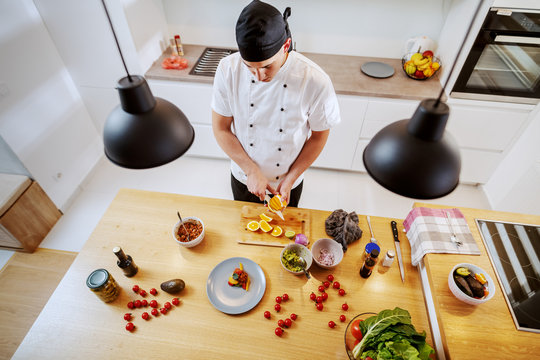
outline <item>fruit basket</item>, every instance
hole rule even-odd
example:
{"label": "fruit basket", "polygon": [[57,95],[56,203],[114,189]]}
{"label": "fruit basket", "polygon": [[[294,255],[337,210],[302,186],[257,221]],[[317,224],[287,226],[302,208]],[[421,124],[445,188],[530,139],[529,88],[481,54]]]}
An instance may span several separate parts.
{"label": "fruit basket", "polygon": [[402,61],[402,68],[406,75],[411,78],[417,80],[425,80],[430,78],[434,76],[441,67],[440,59],[438,57],[434,56],[432,52],[428,50],[421,53],[410,53],[403,56]]}

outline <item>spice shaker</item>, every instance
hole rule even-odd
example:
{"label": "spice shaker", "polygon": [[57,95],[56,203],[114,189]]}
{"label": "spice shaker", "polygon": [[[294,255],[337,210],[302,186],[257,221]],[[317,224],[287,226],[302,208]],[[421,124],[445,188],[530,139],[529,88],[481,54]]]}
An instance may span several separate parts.
{"label": "spice shaker", "polygon": [[126,255],[123,250],[119,247],[114,247],[113,252],[118,258],[117,264],[123,271],[125,276],[130,277],[134,276],[138,271],[138,267],[137,266],[133,261],[132,257],[130,255]]}
{"label": "spice shaker", "polygon": [[364,263],[360,271],[360,275],[364,278],[368,278],[371,274],[374,267],[377,261],[377,259],[379,255],[379,250],[377,249],[373,249],[370,253],[369,255],[364,262]]}
{"label": "spice shaker", "polygon": [[382,266],[386,267],[390,267],[395,257],[395,252],[392,250],[388,250],[386,253],[385,258],[382,263]]}

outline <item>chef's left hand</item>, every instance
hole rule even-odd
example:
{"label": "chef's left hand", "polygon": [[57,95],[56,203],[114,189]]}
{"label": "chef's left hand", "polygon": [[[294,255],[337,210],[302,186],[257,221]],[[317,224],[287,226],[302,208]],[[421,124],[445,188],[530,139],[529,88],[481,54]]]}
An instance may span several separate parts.
{"label": "chef's left hand", "polygon": [[290,192],[295,181],[295,179],[292,179],[290,176],[286,175],[284,179],[280,182],[276,190],[281,196],[282,200],[288,204],[289,202],[290,196]]}

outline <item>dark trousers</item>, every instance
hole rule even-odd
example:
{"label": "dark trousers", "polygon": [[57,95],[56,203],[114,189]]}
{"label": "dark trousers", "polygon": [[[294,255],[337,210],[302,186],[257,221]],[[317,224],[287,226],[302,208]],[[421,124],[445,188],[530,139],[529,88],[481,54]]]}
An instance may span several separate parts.
{"label": "dark trousers", "polygon": [[[245,185],[239,181],[231,174],[231,186],[233,194],[234,200],[241,201],[245,201],[257,203],[262,203],[259,198],[250,192],[249,191],[246,185]],[[287,206],[298,207],[298,205],[302,191],[303,185],[303,181],[298,185],[292,189],[290,194],[290,198]]]}

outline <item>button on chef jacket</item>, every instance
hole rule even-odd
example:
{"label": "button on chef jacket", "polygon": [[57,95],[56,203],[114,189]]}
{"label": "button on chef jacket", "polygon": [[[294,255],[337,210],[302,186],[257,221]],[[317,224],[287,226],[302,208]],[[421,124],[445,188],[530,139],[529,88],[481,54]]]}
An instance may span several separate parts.
{"label": "button on chef jacket", "polygon": [[[284,64],[270,82],[259,82],[243,62],[238,52],[222,59],[216,71],[213,88],[212,109],[217,113],[226,117],[233,117],[232,130],[249,156],[259,167],[271,186],[277,186],[299,154],[312,131],[321,131],[329,129],[340,122],[340,114],[336,95],[329,76],[316,64],[299,53],[292,51]],[[231,160],[231,172],[236,179],[245,184],[247,183],[247,176],[235,162]],[[303,173],[293,185],[293,189],[303,180]]]}

